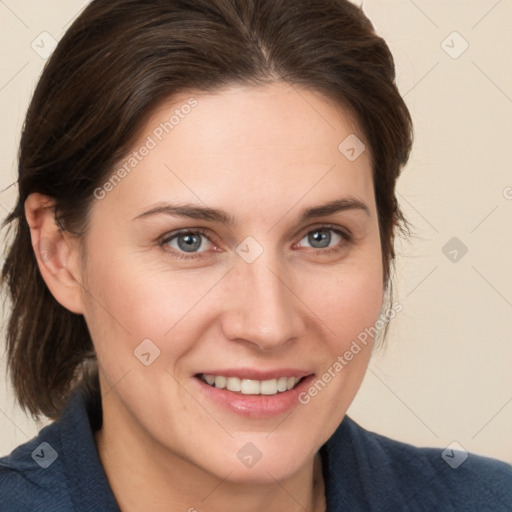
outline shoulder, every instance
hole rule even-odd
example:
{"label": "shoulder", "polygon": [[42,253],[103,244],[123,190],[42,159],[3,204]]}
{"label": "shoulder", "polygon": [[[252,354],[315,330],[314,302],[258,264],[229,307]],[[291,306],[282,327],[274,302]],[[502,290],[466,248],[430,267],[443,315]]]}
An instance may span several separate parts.
{"label": "shoulder", "polygon": [[332,478],[336,479],[338,474],[356,469],[354,489],[360,493],[359,497],[369,503],[380,503],[379,510],[421,510],[453,510],[462,511],[477,510],[482,511],[491,510],[495,512],[512,510],[512,465],[497,460],[465,452],[462,447],[450,446],[446,448],[421,448],[397,441],[364,429],[347,416],[326,445]]}
{"label": "shoulder", "polygon": [[71,511],[73,507],[67,496],[66,482],[64,477],[58,424],[54,423],[40,430],[39,435],[26,443],[19,446],[8,455],[0,459],[0,509],[10,512],[41,511]]}
{"label": "shoulder", "polygon": [[106,512],[120,512],[115,499],[110,488],[97,453],[94,438],[94,431],[101,417],[101,400],[99,396],[90,401],[87,396],[78,391],[71,395],[69,402],[58,420],[42,429],[37,437],[15,449],[10,455],[0,458],[0,511],[5,512],[89,512],[95,510]]}

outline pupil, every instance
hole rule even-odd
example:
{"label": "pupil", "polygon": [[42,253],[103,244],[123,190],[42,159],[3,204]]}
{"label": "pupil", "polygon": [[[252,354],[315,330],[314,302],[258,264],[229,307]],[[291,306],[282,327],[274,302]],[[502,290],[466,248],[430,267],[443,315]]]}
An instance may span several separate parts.
{"label": "pupil", "polygon": [[201,244],[201,239],[200,235],[196,234],[187,234],[178,236],[178,245],[180,249],[186,252],[192,252],[200,248]]}
{"label": "pupil", "polygon": [[331,239],[331,235],[329,231],[323,230],[317,230],[312,233],[308,236],[308,240],[311,245],[316,248],[324,248],[329,246]]}

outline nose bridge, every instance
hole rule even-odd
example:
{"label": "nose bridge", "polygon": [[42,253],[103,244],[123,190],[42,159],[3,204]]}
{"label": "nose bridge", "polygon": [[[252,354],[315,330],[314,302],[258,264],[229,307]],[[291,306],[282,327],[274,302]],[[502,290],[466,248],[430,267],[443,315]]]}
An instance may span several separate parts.
{"label": "nose bridge", "polygon": [[230,304],[230,311],[227,311],[223,327],[225,335],[229,338],[243,340],[258,345],[261,350],[279,346],[298,336],[301,326],[300,313],[293,295],[288,288],[290,278],[282,261],[271,249],[267,248],[254,261],[249,262],[241,258],[235,263],[236,269],[232,276],[230,291],[233,295]]}

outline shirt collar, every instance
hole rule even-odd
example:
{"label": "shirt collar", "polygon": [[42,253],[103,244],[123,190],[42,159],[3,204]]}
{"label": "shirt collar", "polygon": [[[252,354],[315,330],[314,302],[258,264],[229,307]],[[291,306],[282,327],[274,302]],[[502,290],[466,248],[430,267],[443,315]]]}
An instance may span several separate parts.
{"label": "shirt collar", "polygon": [[[63,459],[68,488],[73,502],[78,512],[89,512],[100,507],[103,512],[120,512],[106,475],[99,458],[94,438],[94,431],[101,426],[101,396],[86,397],[84,390],[77,390],[72,396],[59,421],[61,425],[61,440],[63,451]],[[364,490],[357,471],[357,459],[355,450],[357,438],[354,434],[354,430],[359,428],[347,415],[329,440],[320,449],[327,507],[328,512],[336,512],[360,506],[364,495]]]}
{"label": "shirt collar", "polygon": [[63,462],[70,496],[77,512],[89,512],[93,510],[102,510],[102,512],[119,512],[119,508],[108,482],[107,477],[101,464],[94,439],[94,431],[92,426],[101,414],[101,402],[87,402],[83,391],[79,390],[73,394],[60,420],[61,426],[61,439]]}

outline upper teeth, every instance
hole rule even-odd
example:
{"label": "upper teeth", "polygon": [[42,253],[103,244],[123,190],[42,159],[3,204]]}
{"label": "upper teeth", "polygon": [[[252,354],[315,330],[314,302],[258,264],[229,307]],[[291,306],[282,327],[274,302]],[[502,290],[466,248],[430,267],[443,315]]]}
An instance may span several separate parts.
{"label": "upper teeth", "polygon": [[228,377],[202,374],[201,379],[210,385],[220,389],[226,389],[230,391],[237,392],[248,395],[255,395],[259,394],[268,395],[274,395],[280,392],[284,392],[293,388],[301,378],[293,377],[282,377],[274,379],[260,381],[251,379],[242,379],[235,377]]}

